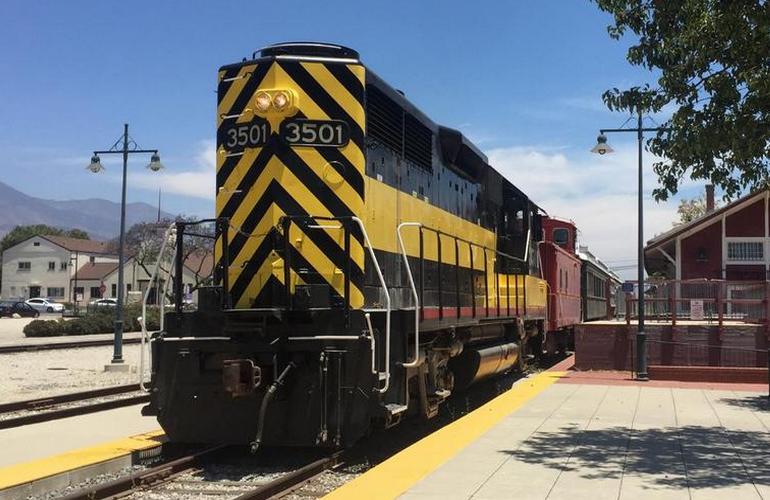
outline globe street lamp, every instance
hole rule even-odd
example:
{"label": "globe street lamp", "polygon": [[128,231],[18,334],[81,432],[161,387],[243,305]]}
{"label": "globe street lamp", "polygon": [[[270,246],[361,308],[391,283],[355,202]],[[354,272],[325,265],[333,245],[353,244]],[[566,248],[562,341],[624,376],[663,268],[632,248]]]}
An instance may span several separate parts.
{"label": "globe street lamp", "polygon": [[150,163],[146,167],[155,172],[163,168],[158,151],[154,149],[140,149],[134,140],[128,134],[128,124],[124,124],[124,133],[108,150],[94,151],[90,164],[86,168],[95,174],[105,170],[100,160],[99,154],[121,154],[123,158],[122,187],[118,261],[118,292],[114,331],[114,350],[111,364],[107,368],[116,368],[120,366],[125,366],[122,354],[123,328],[124,282],[125,240],[126,184],[128,155],[133,154],[152,154]]}
{"label": "globe street lamp", "polygon": [[652,132],[667,131],[671,128],[661,127],[643,127],[643,114],[640,106],[637,111],[637,126],[633,128],[601,129],[595,146],[591,149],[592,153],[603,155],[615,151],[607,142],[606,133],[635,132],[637,136],[638,146],[638,265],[638,321],[636,340],[636,351],[637,379],[641,381],[648,381],[646,346],[644,298],[645,281],[644,276],[644,247],[643,222],[643,132]]}

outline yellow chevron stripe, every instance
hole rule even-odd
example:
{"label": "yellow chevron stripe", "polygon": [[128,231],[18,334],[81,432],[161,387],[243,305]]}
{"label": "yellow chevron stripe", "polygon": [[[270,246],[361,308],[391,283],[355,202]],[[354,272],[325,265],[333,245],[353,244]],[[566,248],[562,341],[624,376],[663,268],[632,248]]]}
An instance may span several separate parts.
{"label": "yellow chevron stripe", "polygon": [[273,203],[268,208],[262,218],[257,224],[252,232],[239,252],[232,261],[231,265],[240,269],[251,257],[270,230],[277,225],[278,220],[286,214],[280,207]]}
{"label": "yellow chevron stripe", "polygon": [[365,112],[361,102],[352,95],[334,76],[323,63],[305,62],[300,63],[326,92],[329,96],[339,104],[364,131],[365,129]]}
{"label": "yellow chevron stripe", "polygon": [[[344,296],[344,271],[338,269],[325,253],[321,251],[299,226],[291,224],[289,232],[289,237],[292,244],[297,248],[299,252],[324,278],[337,292],[340,296]],[[363,304],[363,293],[351,281],[350,292],[350,300],[352,308],[360,308]]]}
{"label": "yellow chevron stripe", "polygon": [[[311,215],[330,217],[331,213],[305,185],[276,157],[271,157],[265,169],[246,194],[230,220],[235,227],[242,227],[246,219],[255,205],[264,193],[272,180],[279,182],[289,195],[294,199]],[[364,265],[364,251],[360,243],[351,237],[351,256],[356,264],[363,269]],[[339,245],[340,249],[344,249],[344,232],[336,229],[322,229]],[[235,236],[235,232],[231,232],[231,240]]]}
{"label": "yellow chevron stripe", "polygon": [[[282,270],[283,266],[283,259],[275,254],[271,254],[254,274],[244,293],[235,305],[238,308],[246,308],[250,306],[252,301],[257,297],[271,276],[275,276],[283,285],[284,281],[283,272],[274,272],[274,262],[277,268],[279,263]],[[238,276],[233,276],[231,271],[230,283],[234,283]]]}
{"label": "yellow chevron stripe", "polygon": [[[236,192],[243,178],[251,167],[262,148],[250,148],[245,150],[228,178],[226,179],[216,195],[216,213],[220,214],[233,195],[243,195]],[[225,156],[224,149],[217,151],[217,170],[221,169]]]}
{"label": "yellow chevron stripe", "polygon": [[366,71],[364,66],[359,64],[349,64],[345,66],[358,78],[362,85],[365,85],[365,71]]}
{"label": "yellow chevron stripe", "polygon": [[[221,116],[230,114],[231,108],[251,76],[244,77],[247,73],[251,73],[256,67],[256,65],[248,65],[241,68],[238,73],[238,79],[233,81],[226,93],[224,97],[220,102],[217,109],[217,128],[220,126],[222,121]],[[220,81],[225,73],[220,72]]]}
{"label": "yellow chevron stripe", "polygon": [[[329,120],[330,118],[310,97],[280,66],[274,64],[275,74],[275,85],[278,86],[284,85],[294,90],[298,96],[298,106],[300,110],[308,119]],[[356,144],[352,142],[339,150],[357,170],[363,174],[365,165],[364,154]],[[295,148],[296,151],[303,148]]]}

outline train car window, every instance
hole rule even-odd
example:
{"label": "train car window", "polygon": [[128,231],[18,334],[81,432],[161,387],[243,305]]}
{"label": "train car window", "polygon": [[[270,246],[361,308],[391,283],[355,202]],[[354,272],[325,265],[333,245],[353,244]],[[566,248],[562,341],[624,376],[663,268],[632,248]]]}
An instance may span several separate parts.
{"label": "train car window", "polygon": [[553,231],[553,239],[554,243],[562,247],[567,245],[569,241],[569,231],[565,228],[555,228]]}

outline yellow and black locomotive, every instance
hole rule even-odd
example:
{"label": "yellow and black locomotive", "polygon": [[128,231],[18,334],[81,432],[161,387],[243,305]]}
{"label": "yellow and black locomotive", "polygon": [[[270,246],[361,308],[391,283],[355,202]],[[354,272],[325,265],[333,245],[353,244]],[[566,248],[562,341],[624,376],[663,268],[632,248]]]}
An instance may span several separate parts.
{"label": "yellow and black locomotive", "polygon": [[[201,290],[197,311],[168,314],[165,329],[152,340],[152,400],[144,413],[156,415],[171,441],[241,443],[300,446],[349,446],[376,426],[392,426],[408,415],[434,416],[443,400],[479,379],[511,369],[521,363],[522,352],[539,344],[545,319],[547,290],[538,268],[537,243],[541,238],[540,209],[488,164],[486,157],[457,130],[437,125],[405,98],[362,64],[356,51],[340,46],[320,43],[287,43],[267,47],[242,62],[222,67],[219,71],[216,196],[217,228],[215,285]],[[179,224],[177,238],[180,257],[185,224]]]}

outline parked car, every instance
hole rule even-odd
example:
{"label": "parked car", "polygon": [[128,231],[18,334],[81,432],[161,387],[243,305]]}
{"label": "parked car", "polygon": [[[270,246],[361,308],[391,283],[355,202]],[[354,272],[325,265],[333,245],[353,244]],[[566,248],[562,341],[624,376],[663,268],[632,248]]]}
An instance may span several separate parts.
{"label": "parked car", "polygon": [[25,302],[19,301],[0,301],[0,317],[12,317],[15,313],[22,317],[30,317],[37,318],[41,313]]}
{"label": "parked car", "polygon": [[24,301],[38,311],[43,312],[62,312],[64,308],[63,304],[54,301],[50,299],[44,298],[32,298]]}
{"label": "parked car", "polygon": [[111,298],[102,298],[104,299],[99,299],[91,303],[95,306],[98,307],[116,307],[117,305],[117,299]]}

